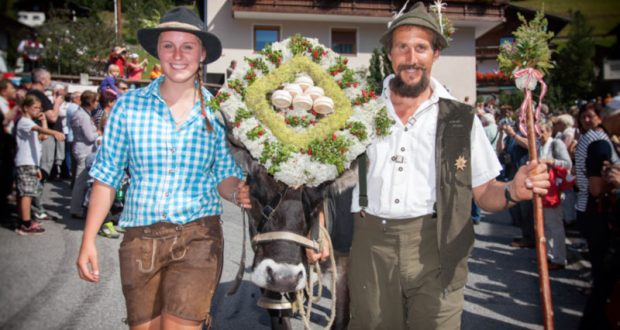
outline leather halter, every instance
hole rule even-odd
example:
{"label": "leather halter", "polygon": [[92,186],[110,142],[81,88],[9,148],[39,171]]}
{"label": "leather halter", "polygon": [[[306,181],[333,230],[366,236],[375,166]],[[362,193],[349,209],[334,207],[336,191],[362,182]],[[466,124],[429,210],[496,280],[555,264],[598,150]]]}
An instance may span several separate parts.
{"label": "leather halter", "polygon": [[[283,192],[279,192],[266,206],[264,206],[261,212],[262,217],[256,229],[257,234],[252,239],[252,244],[254,248],[258,244],[259,244],[282,240],[292,242],[305,247],[313,249],[318,252],[320,249],[320,244],[317,237],[314,236],[315,230],[311,228],[313,239],[311,240],[304,236],[288,231],[282,231],[262,232],[264,227],[272,218],[273,213],[278,209],[283,198],[288,192],[288,186]],[[312,227],[317,225],[319,221],[314,221]]]}

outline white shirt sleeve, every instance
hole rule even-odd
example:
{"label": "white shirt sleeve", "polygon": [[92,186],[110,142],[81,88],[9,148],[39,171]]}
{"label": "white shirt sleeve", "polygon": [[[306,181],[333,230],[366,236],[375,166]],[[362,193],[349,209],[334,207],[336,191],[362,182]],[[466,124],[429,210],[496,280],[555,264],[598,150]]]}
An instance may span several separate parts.
{"label": "white shirt sleeve", "polygon": [[474,188],[496,178],[502,169],[497,156],[486,136],[484,129],[478,117],[475,115],[471,133],[471,160],[472,182],[472,187]]}

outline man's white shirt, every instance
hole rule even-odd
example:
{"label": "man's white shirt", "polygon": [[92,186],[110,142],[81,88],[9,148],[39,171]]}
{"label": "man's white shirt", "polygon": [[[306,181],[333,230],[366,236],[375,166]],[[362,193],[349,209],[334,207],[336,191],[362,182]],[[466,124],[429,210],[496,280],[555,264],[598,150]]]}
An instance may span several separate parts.
{"label": "man's white shirt", "polygon": [[[396,114],[390,98],[389,82],[395,75],[390,75],[384,80],[382,97],[386,103],[389,116],[395,121],[389,136],[375,139],[367,149],[369,162],[367,176],[368,207],[364,211],[379,217],[391,219],[399,219],[416,217],[433,213],[436,199],[436,179],[435,146],[439,98],[455,100],[437,80],[431,78],[431,87],[433,92],[430,98],[421,104],[407,123],[403,124]],[[471,160],[467,159],[466,170],[472,170],[472,187],[477,187],[495,178],[500,172],[501,166],[492,147],[487,138],[480,120],[475,116],[471,134]],[[353,193],[351,212],[359,212],[359,186],[355,186]]]}

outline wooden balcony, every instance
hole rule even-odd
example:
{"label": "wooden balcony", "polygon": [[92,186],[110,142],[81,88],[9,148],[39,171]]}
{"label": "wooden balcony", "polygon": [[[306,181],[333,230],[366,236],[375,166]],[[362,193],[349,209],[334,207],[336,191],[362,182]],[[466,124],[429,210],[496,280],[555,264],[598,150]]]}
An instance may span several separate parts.
{"label": "wooden balcony", "polygon": [[[406,1],[402,0],[388,0],[384,1],[370,0],[255,0],[233,0],[232,8],[234,17],[239,18],[266,18],[268,14],[273,14],[273,19],[276,19],[282,14],[324,15],[369,17],[370,18],[382,18],[386,21],[396,13]],[[446,13],[453,20],[494,20],[503,19],[506,0],[483,1],[453,0],[448,2]],[[424,1],[428,7],[433,1]]]}

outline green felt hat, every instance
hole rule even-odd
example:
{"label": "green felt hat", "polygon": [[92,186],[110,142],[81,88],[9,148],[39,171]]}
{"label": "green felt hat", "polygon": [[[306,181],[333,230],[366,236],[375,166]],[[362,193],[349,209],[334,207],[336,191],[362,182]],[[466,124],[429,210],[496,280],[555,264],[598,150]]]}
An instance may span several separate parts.
{"label": "green felt hat", "polygon": [[407,13],[403,14],[392,21],[386,33],[381,37],[380,41],[386,49],[391,45],[387,44],[390,38],[391,33],[398,27],[406,25],[413,25],[423,27],[429,29],[438,35],[439,44],[440,50],[446,48],[448,45],[448,41],[441,31],[441,29],[435,17],[430,14],[422,2],[416,2]]}

